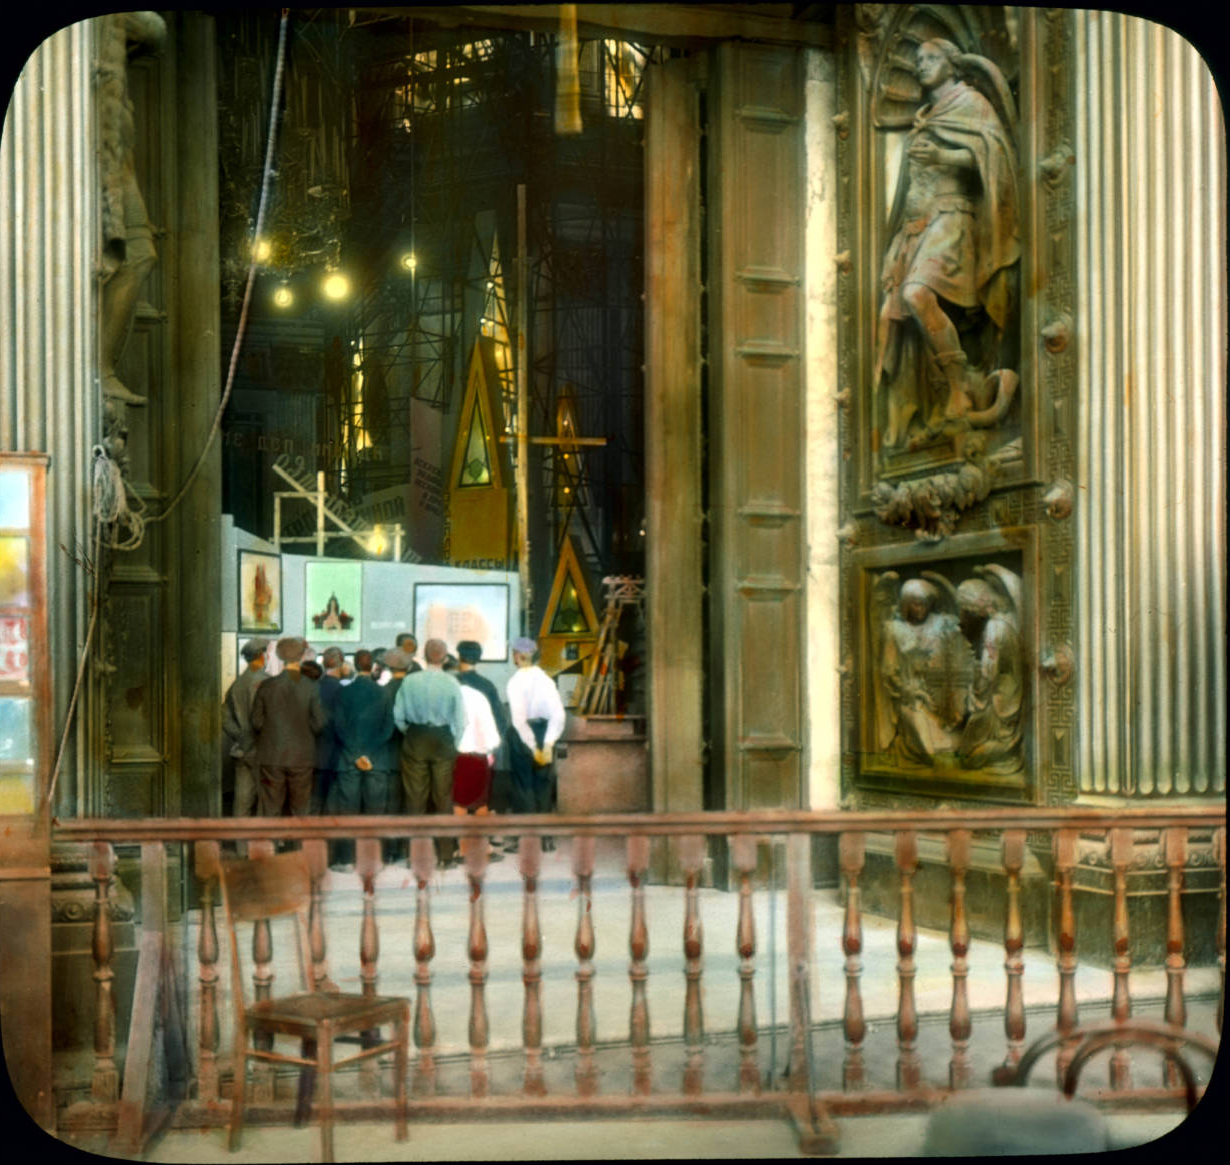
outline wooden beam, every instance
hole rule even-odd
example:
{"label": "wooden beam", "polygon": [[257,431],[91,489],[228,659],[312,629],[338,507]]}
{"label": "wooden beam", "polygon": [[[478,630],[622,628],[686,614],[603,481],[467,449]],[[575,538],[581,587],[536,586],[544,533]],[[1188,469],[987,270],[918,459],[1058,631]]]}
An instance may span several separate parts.
{"label": "wooden beam", "polygon": [[[832,25],[763,13],[771,5],[635,4],[577,4],[577,28],[580,39],[613,38],[639,43],[682,46],[697,42],[736,39],[763,41],[768,43],[830,47],[833,41]],[[383,19],[416,19],[445,27],[556,33],[559,28],[559,5],[477,5],[356,8],[354,24],[368,24]]]}

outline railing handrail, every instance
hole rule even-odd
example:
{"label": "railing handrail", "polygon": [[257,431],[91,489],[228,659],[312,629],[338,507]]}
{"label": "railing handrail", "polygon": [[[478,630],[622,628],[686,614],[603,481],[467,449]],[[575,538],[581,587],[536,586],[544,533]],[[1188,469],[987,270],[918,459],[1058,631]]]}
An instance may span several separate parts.
{"label": "railing handrail", "polygon": [[775,810],[672,813],[546,814],[467,816],[444,815],[422,816],[378,815],[225,818],[199,817],[121,819],[107,818],[53,819],[52,838],[56,841],[106,841],[114,843],[244,839],[447,837],[485,836],[492,833],[537,836],[560,834],[584,836],[651,836],[812,833],[817,834],[912,830],[922,833],[940,833],[956,829],[1103,830],[1114,828],[1198,828],[1224,824],[1227,809],[1224,803],[1176,806],[1163,804],[1117,809],[1078,807],[1008,807],[929,810]]}

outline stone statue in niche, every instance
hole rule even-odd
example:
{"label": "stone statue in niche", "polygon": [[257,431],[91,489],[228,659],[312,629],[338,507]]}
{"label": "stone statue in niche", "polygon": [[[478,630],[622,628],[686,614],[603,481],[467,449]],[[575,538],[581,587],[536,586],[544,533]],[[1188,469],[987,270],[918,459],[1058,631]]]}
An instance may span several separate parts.
{"label": "stone statue in niche", "polygon": [[1000,366],[1001,341],[1014,318],[1020,250],[1014,101],[999,68],[986,57],[961,52],[953,42],[941,38],[924,41],[917,49],[916,72],[926,98],[907,137],[889,224],[890,239],[881,267],[882,293],[874,377],[884,450],[910,450],[978,428],[995,426],[1004,419],[1020,380],[1014,370]]}
{"label": "stone statue in niche", "polygon": [[127,64],[130,56],[159,48],[166,35],[165,20],[154,11],[114,13],[100,18],[98,85],[98,115],[102,221],[103,225],[101,315],[101,380],[105,398],[126,405],[143,405],[146,400],[121,382],[116,367],[131,332],[140,288],[157,260],[151,223],[136,179],[134,107],[128,91]]}
{"label": "stone statue in niche", "polygon": [[888,571],[877,578],[874,624],[878,669],[875,709],[875,752],[895,767],[932,774],[946,770],[975,770],[1008,776],[1023,770],[1023,714],[1025,702],[1025,674],[1020,630],[1021,586],[1019,577],[1007,568],[994,564],[976,567],[973,576],[956,585],[938,573],[923,571],[921,577],[900,583],[896,572]]}

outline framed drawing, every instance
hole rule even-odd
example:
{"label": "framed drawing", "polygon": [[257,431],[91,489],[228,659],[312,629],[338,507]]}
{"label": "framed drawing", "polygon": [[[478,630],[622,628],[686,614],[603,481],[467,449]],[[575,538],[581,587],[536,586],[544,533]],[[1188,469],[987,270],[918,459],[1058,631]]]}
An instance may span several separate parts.
{"label": "framed drawing", "polygon": [[496,662],[508,659],[509,588],[507,584],[473,583],[419,583],[414,589],[415,632],[421,646],[430,638],[442,639],[454,654],[458,642],[472,639],[482,644],[482,662]]}
{"label": "framed drawing", "polygon": [[240,549],[238,553],[239,634],[273,633],[282,630],[282,596],[281,555]]}
{"label": "framed drawing", "polygon": [[358,643],[361,637],[362,562],[317,561],[307,563],[305,571],[305,633],[309,638],[327,643]]}

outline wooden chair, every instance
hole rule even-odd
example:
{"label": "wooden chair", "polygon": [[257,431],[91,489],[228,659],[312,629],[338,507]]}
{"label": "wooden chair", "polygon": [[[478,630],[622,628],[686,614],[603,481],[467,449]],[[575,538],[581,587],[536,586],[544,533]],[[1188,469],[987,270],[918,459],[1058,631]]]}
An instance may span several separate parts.
{"label": "wooden chair", "polygon": [[[221,892],[231,948],[236,1063],[227,1147],[233,1151],[239,1144],[249,1059],[301,1066],[299,1118],[306,1118],[313,1079],[319,1078],[322,1161],[333,1162],[333,1121],[332,1072],[344,1065],[394,1050],[396,1139],[407,1138],[406,1080],[410,1010],[409,999],[311,990],[305,993],[245,1003],[235,920],[256,921],[294,913],[298,915],[298,949],[305,984],[312,984],[310,953],[307,946],[306,908],[310,897],[310,870],[306,854],[299,850],[268,857],[220,862],[219,867]],[[296,1056],[272,1052],[272,1038],[278,1034],[299,1037],[304,1055]],[[394,1038],[372,1046],[370,1039],[361,1037],[386,1023],[394,1024]],[[356,1054],[334,1061],[333,1050],[337,1042],[360,1042],[365,1046]],[[256,1036],[269,1036],[270,1049],[256,1047]]]}
{"label": "wooden chair", "polygon": [[[1068,1033],[1048,1032],[1032,1043],[1014,1068],[996,1070],[992,1077],[1000,1087],[971,1089],[951,1094],[929,1117],[921,1155],[984,1157],[1011,1155],[1049,1156],[1054,1154],[1101,1153],[1124,1147],[1115,1144],[1106,1114],[1090,1103],[1075,1097],[1080,1072],[1094,1055],[1120,1044],[1141,1044],[1155,1048],[1177,1066],[1183,1079],[1188,1113],[1197,1104],[1196,1077],[1183,1052],[1194,1049],[1215,1060],[1218,1052],[1217,1042],[1200,1033],[1149,1020],[1088,1024]],[[1074,1054],[1064,1073],[1061,1093],[1027,1088],[1028,1075],[1044,1054],[1065,1042],[1073,1046]]]}

